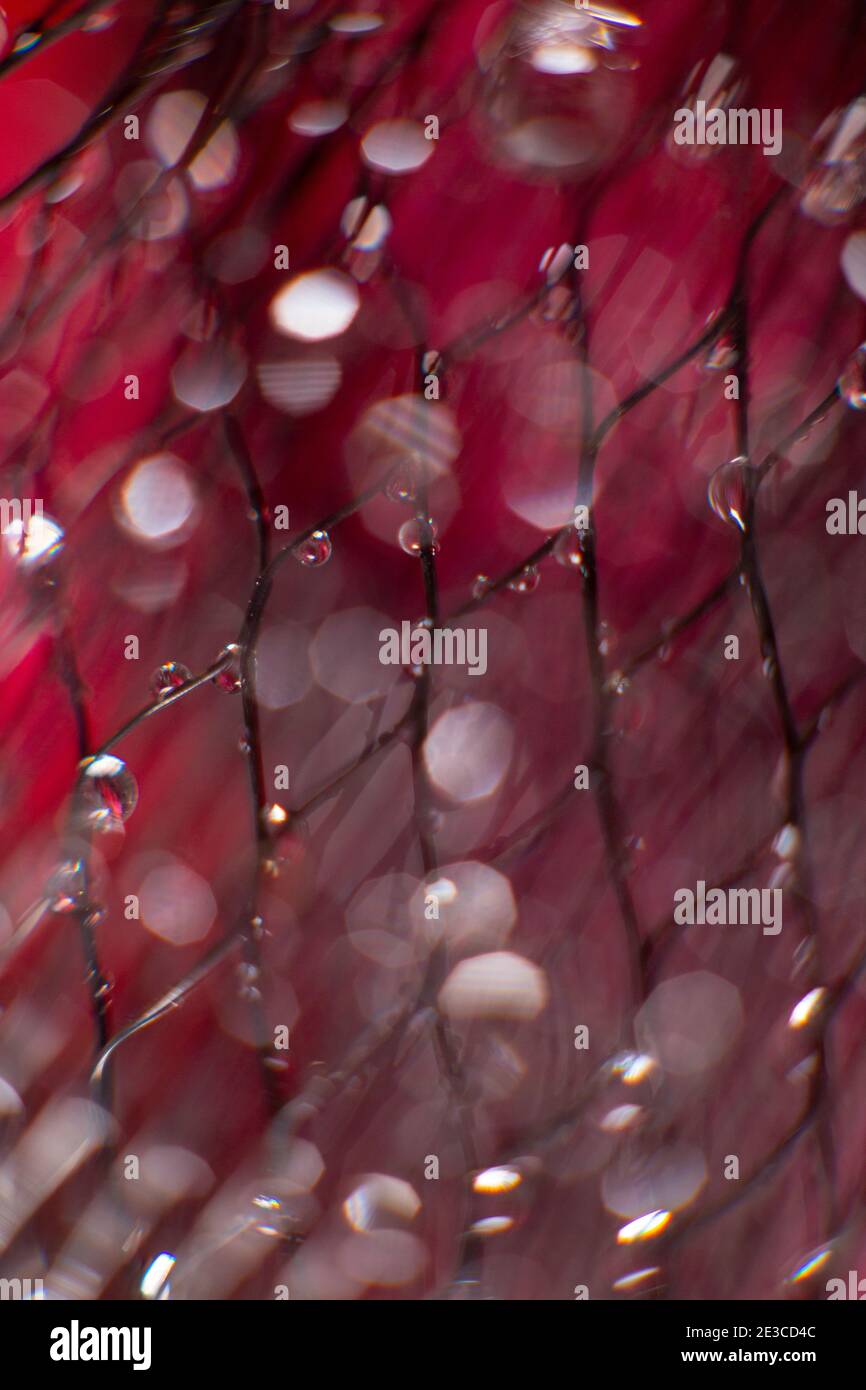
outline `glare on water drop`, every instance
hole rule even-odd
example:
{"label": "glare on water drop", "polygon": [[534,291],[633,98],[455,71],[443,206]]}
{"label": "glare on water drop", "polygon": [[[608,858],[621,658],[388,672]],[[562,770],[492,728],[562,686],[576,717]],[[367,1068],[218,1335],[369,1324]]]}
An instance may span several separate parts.
{"label": "glare on water drop", "polygon": [[333,547],[330,537],[326,531],[316,530],[308,537],[295,546],[293,553],[298,562],[306,567],[317,567],[325,564],[330,559]]}

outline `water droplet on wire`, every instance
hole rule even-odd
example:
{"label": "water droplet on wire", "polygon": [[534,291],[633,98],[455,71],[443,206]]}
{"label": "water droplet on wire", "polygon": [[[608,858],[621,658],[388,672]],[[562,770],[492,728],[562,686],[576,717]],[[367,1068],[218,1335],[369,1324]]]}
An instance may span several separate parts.
{"label": "water droplet on wire", "polygon": [[169,661],[161,665],[153,675],[150,683],[152,692],[159,698],[180,686],[192,678],[192,672],[184,664],[174,661]]}
{"label": "water droplet on wire", "polygon": [[88,826],[100,831],[114,829],[131,815],[138,801],[138,786],[134,776],[122,760],[108,753],[82,759],[78,771],[78,789]]}
{"label": "water droplet on wire", "polygon": [[583,537],[581,532],[570,526],[567,531],[560,535],[553,548],[553,555],[558,564],[566,568],[579,568],[583,566],[585,557]]}
{"label": "water droplet on wire", "polygon": [[412,518],[403,523],[398,532],[398,542],[406,554],[417,557],[421,555],[424,549],[430,549],[435,554],[439,548],[436,540],[437,536],[435,524],[430,519]]}
{"label": "water droplet on wire", "polygon": [[713,512],[723,521],[745,532],[747,497],[746,474],[747,460],[742,456],[738,456],[724,464],[711,475],[707,491],[707,500]]}
{"label": "water droplet on wire", "polygon": [[294,547],[293,554],[300,564],[306,567],[318,567],[324,565],[331,558],[333,547],[327,531],[317,530]]}
{"label": "water droplet on wire", "polygon": [[522,571],[509,582],[507,587],[513,592],[521,594],[529,594],[537,588],[540,581],[540,573],[538,567],[533,564],[525,567]]}

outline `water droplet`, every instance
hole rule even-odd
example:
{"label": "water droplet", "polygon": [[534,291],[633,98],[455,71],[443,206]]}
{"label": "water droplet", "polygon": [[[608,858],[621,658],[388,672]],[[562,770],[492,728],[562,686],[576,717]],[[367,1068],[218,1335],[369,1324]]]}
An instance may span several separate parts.
{"label": "water droplet", "polygon": [[434,554],[438,552],[437,535],[436,527],[431,519],[412,518],[403,523],[398,532],[398,542],[406,554],[417,557],[421,555],[423,550],[428,549]]}
{"label": "water droplet", "polygon": [[84,861],[80,859],[72,859],[61,863],[48,880],[47,893],[51,910],[56,913],[65,914],[81,910],[86,903],[87,893],[87,875]]}
{"label": "water droplet", "polygon": [[720,336],[709,348],[700,365],[702,370],[716,372],[726,370],[737,362],[738,354],[736,344],[732,334],[726,333]]}
{"label": "water droplet", "polygon": [[230,663],[214,677],[213,682],[218,688],[228,693],[236,693],[241,690],[242,683],[240,673],[240,658],[241,650],[239,644],[231,643],[226,645],[221,655],[231,655],[232,659]]}
{"label": "water droplet", "polygon": [[540,573],[538,567],[534,565],[529,565],[510,581],[507,587],[514,592],[522,594],[527,594],[532,592],[537,588],[540,581]]}
{"label": "water droplet", "polygon": [[389,500],[402,503],[413,502],[415,498],[419,477],[419,469],[412,461],[408,461],[392,472],[386,485],[385,492]]}
{"label": "water droplet", "polygon": [[317,567],[325,564],[331,558],[333,546],[327,531],[317,530],[294,547],[293,554],[300,564],[306,567]]}
{"label": "water droplet", "polygon": [[747,483],[746,472],[748,461],[744,456],[737,456],[714,471],[710,478],[707,491],[707,500],[713,512],[723,521],[738,528],[743,533],[746,529]]}
{"label": "water droplet", "polygon": [[570,526],[567,531],[560,535],[553,548],[553,554],[556,561],[562,566],[568,568],[581,568],[584,563],[584,544],[582,532]]}
{"label": "water droplet", "polygon": [[857,410],[866,410],[866,344],[861,344],[849,359],[839,378],[838,385],[839,394],[848,406]]}
{"label": "water droplet", "polygon": [[176,661],[169,661],[160,666],[151,678],[150,686],[153,693],[158,697],[162,696],[177,688],[192,678],[192,674],[188,667]]}
{"label": "water droplet", "polygon": [[21,53],[26,52],[32,49],[42,40],[43,36],[41,32],[35,31],[26,31],[19,35],[12,49],[12,53]]}
{"label": "water droplet", "polygon": [[491,588],[491,581],[489,576],[482,574],[477,575],[472,588],[472,595],[475,600],[479,600],[483,598]]}
{"label": "water droplet", "polygon": [[604,688],[607,693],[621,695],[627,691],[630,685],[630,681],[622,671],[617,670],[611,674],[605,682]]}
{"label": "water droplet", "polygon": [[138,801],[138,786],[135,778],[123,761],[109,754],[103,754],[84,759],[78,765],[78,789],[88,826],[98,830],[114,830],[131,815]]}

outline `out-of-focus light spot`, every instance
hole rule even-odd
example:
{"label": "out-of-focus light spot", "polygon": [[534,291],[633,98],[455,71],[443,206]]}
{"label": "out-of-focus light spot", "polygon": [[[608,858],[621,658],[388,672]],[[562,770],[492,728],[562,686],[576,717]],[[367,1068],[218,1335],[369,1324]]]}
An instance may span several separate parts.
{"label": "out-of-focus light spot", "polygon": [[494,1167],[483,1171],[476,1174],[473,1180],[473,1190],[478,1193],[489,1194],[500,1194],[512,1191],[522,1182],[522,1175],[517,1169],[510,1167]]}
{"label": "out-of-focus light spot", "polygon": [[685,1208],[695,1200],[707,1183],[707,1161],[699,1148],[686,1144],[672,1144],[658,1149],[654,1152],[641,1154],[623,1149],[603,1173],[601,1185],[602,1201],[607,1210],[622,1218],[633,1219],[649,1211],[663,1210],[672,1212]]}
{"label": "out-of-focus light spot", "polygon": [[840,260],[842,272],[850,288],[860,298],[866,301],[866,232],[855,232],[847,238],[842,249]]}
{"label": "out-of-focus light spot", "polygon": [[186,466],[180,459],[168,452],[147,457],[134,466],[121,490],[118,515],[120,522],[135,539],[163,547],[177,544],[186,537],[189,525],[196,511],[196,497]]}
{"label": "out-of-focus light spot", "polygon": [[141,1294],[144,1299],[164,1301],[168,1299],[170,1295],[169,1277],[176,1262],[176,1257],[164,1252],[155,1257],[145,1272],[141,1280],[140,1287]]}
{"label": "out-of-focus light spot", "polygon": [[273,299],[270,306],[271,320],[278,331],[298,340],[312,342],[321,341],[338,336],[350,327],[360,307],[360,296],[354,281],[341,272],[330,269],[322,269],[304,273],[291,281]]}
{"label": "out-of-focus light spot", "polygon": [[424,759],[429,777],[438,790],[457,802],[473,802],[489,796],[500,786],[511,763],[514,741],[511,722],[497,706],[480,702],[468,703],[446,711],[436,720],[424,744]]}
{"label": "out-of-focus light spot", "polygon": [[427,1251],[422,1241],[411,1232],[384,1229],[370,1232],[352,1233],[335,1252],[340,1269],[354,1282],[363,1286],[398,1287],[411,1283],[422,1274],[427,1264]]}
{"label": "out-of-focus light spot", "polygon": [[28,520],[12,519],[3,529],[3,541],[7,552],[24,569],[37,568],[51,560],[63,547],[65,538],[63,530],[58,523],[45,514],[32,514]]}
{"label": "out-of-focus light spot", "polygon": [[325,135],[334,131],[344,124],[348,116],[348,109],[345,103],[333,100],[308,101],[298,106],[288,117],[288,125],[293,132],[310,137]]}
{"label": "out-of-focus light spot", "polygon": [[629,1244],[654,1237],[661,1233],[670,1223],[672,1215],[669,1211],[657,1210],[644,1215],[628,1223],[617,1232],[617,1244]]}
{"label": "out-of-focus light spot", "polygon": [[812,1022],[823,1006],[828,992],[823,986],[812,990],[799,1000],[791,1012],[788,1022],[789,1027],[796,1029],[801,1028]]}
{"label": "out-of-focus light spot", "polygon": [[145,572],[117,575],[112,580],[112,589],[131,607],[147,613],[157,612],[169,607],[178,599],[183,590],[187,576],[187,566],[181,561],[154,561],[149,562]]}
{"label": "out-of-focus light spot", "polygon": [[234,399],[244,382],[247,371],[245,356],[230,343],[193,344],[185,350],[172,370],[171,381],[176,399],[192,409],[203,412],[222,408]]}
{"label": "out-of-focus light spot", "polygon": [[189,213],[189,200],[182,179],[174,177],[163,183],[159,163],[151,160],[138,160],[124,167],[118,175],[114,190],[115,200],[123,216],[128,219],[132,235],[144,241],[156,241],[176,236],[186,223]]}
{"label": "out-of-focus light spot", "polygon": [[384,205],[376,205],[370,210],[353,240],[352,245],[355,250],[369,252],[379,249],[383,244],[391,232],[393,226],[392,217]]}
{"label": "out-of-focus light spot", "polygon": [[[428,941],[442,938],[450,949],[473,953],[500,948],[505,944],[517,920],[517,910],[513,890],[508,878],[490,865],[470,860],[441,866],[438,880],[420,885],[413,903],[413,917],[421,935]],[[436,899],[439,909],[438,919],[429,919],[426,911],[430,896]]]}
{"label": "out-of-focus light spot", "polygon": [[320,625],[310,649],[311,666],[319,685],[349,704],[362,704],[387,693],[399,678],[399,668],[379,662],[379,633],[391,621],[370,608],[353,608],[331,614]]}
{"label": "out-of-focus light spot", "polygon": [[389,1218],[395,1218],[408,1222],[414,1219],[421,1207],[421,1202],[413,1187],[407,1182],[388,1175],[374,1174],[365,1179],[345,1200],[342,1207],[344,1218],[353,1229],[360,1232],[371,1232]]}
{"label": "out-of-focus light spot", "polygon": [[202,877],[180,862],[176,861],[152,869],[142,882],[139,894],[142,924],[154,935],[174,946],[181,947],[196,943],[206,937],[216,917],[217,905],[211,889]]}
{"label": "out-of-focus light spot", "polygon": [[643,1107],[631,1104],[616,1107],[605,1114],[600,1122],[600,1127],[603,1131],[611,1133],[621,1131],[633,1127],[643,1115]]}
{"label": "out-of-focus light spot", "polygon": [[658,985],[637,1013],[635,1020],[635,1034],[643,1050],[657,1057],[662,1067],[675,1075],[693,1075],[714,1066],[730,1051],[743,1026],[743,1009],[739,990],[733,984],[710,972],[698,971],[679,975]]}
{"label": "out-of-focus light spot", "polygon": [[314,413],[330,403],[340,387],[342,371],[339,361],[330,355],[303,360],[262,363],[257,368],[257,377],[262,395],[273,407],[295,417],[301,417]]}
{"label": "out-of-focus light spot", "polygon": [[341,12],[328,21],[330,29],[335,32],[351,36],[355,36],[373,32],[383,25],[383,17],[373,12],[355,13]]}
{"label": "out-of-focus light spot", "polygon": [[458,1019],[489,1018],[528,1020],[535,1018],[545,1007],[549,992],[546,976],[539,967],[525,958],[510,952],[493,952],[463,960],[454,967],[446,979],[438,996],[439,1007],[449,1017]]}
{"label": "out-of-focus light spot", "polygon": [[[179,163],[195,134],[207,105],[206,97],[194,91],[173,91],[162,95],[156,100],[147,125],[147,139],[150,147],[165,168],[171,168]],[[234,175],[238,163],[239,147],[236,133],[230,122],[223,122],[189,164],[189,175],[196,187],[203,191],[209,191],[227,184]]]}
{"label": "out-of-focus light spot", "polygon": [[592,49],[577,43],[568,41],[546,41],[539,44],[533,51],[531,57],[531,64],[537,71],[551,75],[564,75],[590,72],[596,67],[598,59]]}
{"label": "out-of-focus light spot", "polygon": [[619,1055],[614,1060],[612,1067],[613,1073],[619,1076],[625,1084],[634,1085],[639,1084],[650,1076],[656,1068],[657,1064],[653,1057],[645,1054],[628,1052]]}
{"label": "out-of-focus light spot", "polygon": [[453,412],[444,403],[428,402],[419,394],[406,394],[377,402],[367,409],[350,436],[347,450],[351,459],[369,467],[362,470],[368,486],[376,476],[384,478],[388,468],[403,464],[409,466],[421,481],[432,482],[446,473],[461,449],[462,438]]}
{"label": "out-of-focus light spot", "polygon": [[0,1076],[0,1118],[6,1119],[23,1113],[24,1109],[23,1101],[13,1086]]}
{"label": "out-of-focus light spot", "polygon": [[416,170],[424,165],[434,152],[436,141],[426,139],[423,125],[403,118],[381,121],[371,127],[361,142],[361,153],[368,166],[386,173],[400,174]]}
{"label": "out-of-focus light spot", "polygon": [[657,1266],[651,1266],[634,1272],[617,1279],[612,1285],[613,1290],[619,1292],[627,1292],[639,1287],[642,1283],[661,1274],[661,1268]]}
{"label": "out-of-focus light spot", "polygon": [[832,1248],[826,1248],[809,1257],[792,1272],[787,1282],[792,1283],[804,1282],[825,1265],[833,1253]]}
{"label": "out-of-focus light spot", "polygon": [[514,1219],[508,1215],[484,1217],[473,1223],[469,1229],[469,1234],[486,1238],[505,1233],[514,1227]]}

